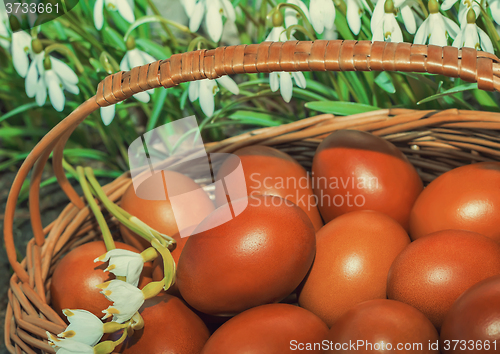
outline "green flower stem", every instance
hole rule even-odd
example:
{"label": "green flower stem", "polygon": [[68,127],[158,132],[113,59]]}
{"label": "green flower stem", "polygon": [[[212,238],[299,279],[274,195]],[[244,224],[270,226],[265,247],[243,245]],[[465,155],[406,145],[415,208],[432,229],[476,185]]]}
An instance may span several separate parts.
{"label": "green flower stem", "polygon": [[107,51],[102,51],[99,59],[106,71],[106,68],[104,67],[104,63],[106,63],[110,64],[113,70],[113,72],[109,73],[108,71],[108,74],[113,74],[111,73],[120,71],[120,67],[118,63]]}
{"label": "green flower stem", "polygon": [[159,252],[162,257],[164,266],[164,279],[162,280],[163,284],[164,290],[168,290],[175,282],[175,277],[176,267],[174,259],[173,259],[170,251],[159,243],[156,239],[152,241],[152,246]]}
{"label": "green flower stem", "polygon": [[79,181],[88,204],[94,214],[102,233],[103,238],[107,251],[112,250],[116,248],[111,233],[104,217],[90,190],[89,186],[85,177],[84,170],[82,166],[78,166],[76,171],[79,177]]}
{"label": "green flower stem", "polygon": [[[166,277],[162,280],[148,283],[142,290],[145,299],[149,299],[154,297],[156,296],[164,289],[165,285],[165,281]],[[170,253],[168,250],[166,252]]]}
{"label": "green flower stem", "polygon": [[277,5],[276,9],[278,12],[281,8],[286,7],[288,7],[293,9],[298,12],[307,28],[311,33],[315,33],[314,29],[309,21],[307,17],[299,6],[293,4],[287,3],[281,3]]}
{"label": "green flower stem", "polygon": [[[171,40],[172,42],[172,47],[177,47],[178,45],[177,39],[176,39],[168,25],[164,22],[161,22],[161,24],[167,34]],[[152,0],[147,0],[147,2],[154,14],[161,17],[161,15],[159,11]]]}
{"label": "green flower stem", "polygon": [[250,20],[254,25],[258,27],[259,25],[259,23],[252,15],[248,10],[246,5],[240,2],[239,5],[240,8],[245,15],[246,19]]}
{"label": "green flower stem", "polygon": [[292,25],[286,29],[286,35],[288,39],[290,39],[292,34],[290,33],[294,30],[300,31],[301,32],[305,34],[309,39],[313,41],[317,39],[313,32],[308,31],[306,28],[300,25]]}
{"label": "green flower stem", "polygon": [[328,73],[330,80],[331,81],[335,91],[337,92],[341,101],[345,101],[346,100],[344,96],[343,98],[342,91],[343,90],[341,90],[334,72],[330,71],[328,71]]}
{"label": "green flower stem", "polygon": [[94,353],[97,354],[109,354],[113,352],[115,348],[119,345],[124,341],[128,334],[128,328],[124,328],[122,336],[116,341],[110,341],[110,340],[99,343],[94,347]]}
{"label": "green flower stem", "polygon": [[6,40],[7,41],[12,42],[12,39],[9,37],[7,37],[0,35],[0,39],[2,40]]}
{"label": "green flower stem", "polygon": [[360,99],[354,90],[351,84],[345,75],[342,71],[339,71],[338,74],[339,76],[346,86],[348,90],[353,97],[356,101],[356,102],[361,103],[361,101]]}
{"label": "green flower stem", "polygon": [[155,15],[153,16],[145,16],[131,24],[124,36],[124,42],[126,42],[131,32],[139,26],[147,23],[156,22],[164,23],[168,25],[170,25],[177,28],[182,31],[188,33],[192,35],[196,35],[190,31],[189,28],[174,21],[169,20],[164,18],[160,16]]}
{"label": "green flower stem", "polygon": [[47,57],[52,51],[56,51],[64,55],[72,60],[75,65],[77,70],[80,74],[84,72],[84,68],[82,64],[77,57],[70,49],[65,46],[61,44],[56,43],[51,45],[46,48],[45,49],[45,56]]}
{"label": "green flower stem", "polygon": [[207,47],[209,47],[213,48],[217,47],[217,44],[213,42],[202,36],[198,36],[192,40],[189,44],[187,50],[187,52],[193,51],[195,48],[200,49],[200,45],[201,43],[205,43]]}
{"label": "green flower stem", "polygon": [[97,196],[101,201],[106,209],[114,216],[125,226],[149,242],[156,240],[161,244],[165,246],[169,246],[175,244],[175,240],[169,236],[163,234],[153,229],[146,224],[130,214],[114,203],[109,199],[102,189],[94,175],[93,170],[89,167],[85,167],[85,174],[90,184],[94,190]]}

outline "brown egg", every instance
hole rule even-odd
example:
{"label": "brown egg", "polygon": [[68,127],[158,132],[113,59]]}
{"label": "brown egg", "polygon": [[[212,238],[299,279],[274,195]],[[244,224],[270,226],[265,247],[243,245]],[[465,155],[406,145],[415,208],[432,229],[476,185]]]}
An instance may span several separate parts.
{"label": "brown egg", "polygon": [[203,349],[202,354],[240,353],[251,354],[263,354],[292,353],[298,351],[312,353],[322,353],[321,342],[325,337],[329,329],[317,316],[302,308],[287,304],[268,304],[249,309],[231,319],[222,325],[210,338]]}
{"label": "brown egg", "polygon": [[377,299],[361,303],[352,308],[337,320],[330,329],[327,338],[329,349],[324,353],[350,352],[354,350],[359,353],[389,353],[393,352],[410,353],[439,353],[438,334],[434,326],[421,312],[406,304],[396,301],[384,299]]}
{"label": "brown egg", "polygon": [[[107,252],[103,241],[94,241],[78,246],[63,257],[56,267],[52,276],[50,289],[51,295],[51,305],[61,317],[66,318],[62,313],[62,309],[83,309],[88,311],[99,317],[103,316],[102,311],[112,304],[100,293],[101,289],[97,288],[96,286],[116,277],[112,274],[103,270],[107,267],[107,263],[98,262],[94,264],[94,260]],[[139,286],[143,287],[150,281],[151,269],[152,267],[150,262],[145,264]],[[137,249],[129,245],[119,242],[114,242],[117,248],[138,252]]]}
{"label": "brown egg", "polygon": [[[146,353],[155,354],[179,353],[186,354],[199,354],[209,337],[209,332],[207,328],[200,318],[193,313],[181,300],[173,296],[167,294],[163,294],[147,300],[145,302],[139,311],[144,320],[144,329],[136,331],[119,346],[115,348],[114,352],[126,354],[142,354]],[[122,333],[118,333],[113,336],[116,337]]]}
{"label": "brown egg", "polygon": [[414,240],[433,232],[449,229],[460,229],[480,233],[500,243],[500,162],[483,162],[459,167],[443,174],[428,185],[418,198],[412,210],[410,220],[410,235]]}
{"label": "brown egg", "polygon": [[[232,210],[244,210],[232,220],[228,204],[220,207],[207,217],[196,229],[206,229],[206,231],[192,235],[186,243],[180,257],[177,272],[177,283],[182,296],[193,308],[211,315],[231,315],[262,304],[277,302],[289,295],[301,282],[312,264],[315,251],[315,232],[311,222],[303,210],[287,200],[274,196],[252,196],[237,200],[230,204]],[[219,225],[221,219],[227,222]],[[226,219],[228,213],[230,218]]]}
{"label": "brown egg", "polygon": [[[500,351],[500,276],[495,276],[486,279],[476,284],[463,293],[455,302],[446,316],[441,329],[441,349],[442,353],[492,353]],[[466,351],[462,350],[465,342]],[[462,341],[456,344],[456,340]]]}
{"label": "brown egg", "polygon": [[473,232],[458,230],[445,230],[428,235],[413,242],[395,259],[388,276],[388,297],[408,304],[424,313],[439,330],[446,314],[456,299],[467,289],[478,282],[494,275],[500,274],[500,245],[489,238]]}
{"label": "brown egg", "polygon": [[317,247],[315,260],[300,292],[299,299],[299,305],[318,315],[330,327],[335,321],[352,307],[361,302],[379,298],[386,298],[387,274],[395,257],[411,242],[405,231],[396,221],[382,213],[373,211],[356,211],[341,216],[329,222],[317,234]]}
{"label": "brown egg", "polygon": [[[147,180],[140,184],[137,193],[132,184],[125,192],[121,200],[120,205],[125,211],[138,218],[154,229],[160,232],[170,236],[179,232],[177,224],[184,225],[186,229],[189,226],[198,224],[209,214],[213,211],[215,207],[205,192],[193,180],[186,176],[177,172],[171,171],[163,171],[169,182],[174,188],[169,187],[169,195],[177,195],[190,192],[189,196],[181,203],[177,204],[176,213],[174,214],[170,200],[149,200],[140,198],[137,194],[142,196],[157,197],[159,185],[163,186],[162,174],[158,173],[155,174]],[[146,248],[151,246],[148,242],[124,226],[120,224],[120,232],[126,241],[142,251]],[[164,189],[161,189],[161,193],[165,194]]]}
{"label": "brown egg", "polygon": [[[223,163],[218,172],[217,180],[230,174],[235,168],[240,161],[244,173],[247,190],[247,195],[275,195],[289,200],[304,210],[311,220],[317,232],[323,225],[323,223],[317,207],[317,201],[313,193],[310,177],[304,168],[295,160],[287,154],[276,149],[266,146],[247,146],[232,153],[239,157],[239,161],[230,157]],[[221,189],[216,189],[216,202],[217,206],[227,203],[226,193]]]}
{"label": "brown egg", "polygon": [[400,150],[388,141],[365,132],[350,130],[339,130],[331,134],[320,143],[313,160],[312,170],[313,174],[314,192],[319,199],[319,209],[324,221],[328,222],[339,216],[352,211],[361,210],[372,210],[382,212],[399,222],[408,232],[410,211],[417,197],[423,189],[423,184],[415,169]]}

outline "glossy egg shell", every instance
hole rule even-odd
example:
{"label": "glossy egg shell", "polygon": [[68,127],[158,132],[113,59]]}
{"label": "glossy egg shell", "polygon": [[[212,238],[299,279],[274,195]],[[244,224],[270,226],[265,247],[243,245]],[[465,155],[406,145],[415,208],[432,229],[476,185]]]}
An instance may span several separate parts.
{"label": "glossy egg shell", "polygon": [[257,196],[237,200],[230,205],[235,210],[242,210],[247,203],[246,209],[234,218],[218,226],[210,228],[225,219],[228,204],[217,209],[200,224],[197,228],[208,228],[208,230],[192,235],[186,243],[180,257],[177,272],[177,283],[182,297],[193,307],[202,312],[213,315],[230,315],[238,313],[255,306],[279,301],[291,293],[301,282],[312,264],[315,252],[315,233],[312,223],[304,212],[291,202],[275,196]]}
{"label": "glossy egg shell", "polygon": [[500,273],[500,246],[491,239],[476,233],[460,230],[445,230],[428,235],[413,242],[395,259],[388,276],[388,298],[407,303],[423,312],[439,330],[441,326],[445,316],[456,299],[468,288],[482,280]]}
{"label": "glossy egg shell", "polygon": [[[214,205],[204,190],[199,187],[192,179],[182,174],[172,171],[163,171],[170,184],[175,188],[169,190],[170,195],[197,191],[189,195],[182,204],[177,204],[175,216],[169,199],[163,200],[150,200],[140,198],[137,194],[144,196],[157,197],[159,192],[158,188],[163,185],[162,174],[157,173],[141,184],[136,192],[132,183],[124,193],[121,200],[120,205],[124,210],[141,220],[154,229],[160,232],[170,236],[179,232],[178,224],[185,225],[184,229],[192,225],[196,225],[215,209]],[[124,226],[120,224],[120,231],[124,239],[135,247],[142,251],[146,248],[151,246],[148,242],[134,233]],[[165,194],[164,189],[162,189],[163,197]]]}
{"label": "glossy egg shell", "polygon": [[[453,340],[466,340],[469,347],[471,341],[475,342],[472,348],[477,352],[491,353],[500,351],[500,276],[495,276],[486,279],[476,284],[463,293],[455,302],[446,316],[441,329],[441,351],[444,353],[465,353],[460,349],[461,343],[455,348]],[[489,349],[484,349],[488,340]],[[481,344],[482,349],[477,344]]]}
{"label": "glossy egg shell", "polygon": [[396,301],[384,299],[377,299],[361,303],[352,308],[337,320],[330,329],[327,337],[329,348],[325,353],[351,352],[349,344],[356,343],[356,352],[367,353],[389,353],[397,351],[407,353],[439,353],[438,345],[430,350],[429,343],[438,343],[438,333],[433,325],[421,312],[406,304]]}
{"label": "glossy egg shell", "polygon": [[178,298],[167,294],[162,294],[153,298],[146,300],[139,312],[144,320],[144,328],[134,332],[133,336],[126,339],[124,343],[117,347],[114,352],[126,354],[141,354],[145,353],[158,354],[170,354],[174,353],[185,354],[199,354],[209,337],[209,331],[201,319],[197,316]]}
{"label": "glossy egg shell", "polygon": [[[246,184],[247,191],[247,195],[275,195],[289,200],[304,210],[311,220],[317,232],[323,226],[323,222],[319,213],[312,189],[311,180],[305,169],[295,160],[289,155],[279,150],[266,146],[257,146],[245,147],[234,152],[241,162]],[[227,176],[234,170],[237,160],[230,157],[223,163],[218,172],[217,180]],[[227,203],[227,198],[224,190],[216,189],[216,202],[217,206]]]}
{"label": "glossy egg shell", "polygon": [[315,195],[319,198],[319,209],[324,221],[328,222],[339,216],[352,211],[361,210],[372,210],[382,212],[396,220],[408,231],[410,211],[417,197],[423,189],[423,184],[415,169],[401,151],[390,142],[366,132],[351,130],[340,130],[332,133],[320,143],[314,156],[312,169]]}
{"label": "glossy egg shell", "polygon": [[300,292],[299,299],[299,305],[318,315],[329,327],[342,315],[352,307],[361,302],[379,298],[386,298],[387,275],[393,261],[396,257],[410,242],[409,238],[404,229],[394,220],[382,213],[371,211],[355,211],[341,216],[329,222],[317,234],[317,247],[315,260]]}
{"label": "glossy egg shell", "polygon": [[[268,304],[249,309],[231,319],[221,326],[210,338],[203,349],[202,354],[261,354],[292,353],[298,351],[293,349],[301,343],[320,343],[325,337],[329,329],[317,316],[302,308],[287,304]],[[308,353],[321,353],[320,347],[318,350],[307,350]]]}
{"label": "glossy egg shell", "polygon": [[459,167],[443,174],[428,185],[418,198],[412,210],[410,220],[410,235],[413,239],[417,239],[430,233],[448,229],[460,229],[480,233],[500,243],[500,162],[483,162]]}
{"label": "glossy egg shell", "polygon": [[[50,289],[51,295],[51,305],[61,317],[65,318],[62,313],[62,309],[83,309],[91,312],[98,317],[103,317],[102,311],[112,304],[105,297],[96,286],[104,282],[115,278],[113,274],[104,271],[108,264],[99,262],[94,263],[94,259],[106,253],[106,248],[103,241],[94,241],[78,246],[63,257],[56,267],[52,276]],[[143,271],[143,275],[140,285],[144,286],[150,279],[152,265],[147,263]],[[120,242],[115,242],[116,248],[139,252],[134,247]]]}

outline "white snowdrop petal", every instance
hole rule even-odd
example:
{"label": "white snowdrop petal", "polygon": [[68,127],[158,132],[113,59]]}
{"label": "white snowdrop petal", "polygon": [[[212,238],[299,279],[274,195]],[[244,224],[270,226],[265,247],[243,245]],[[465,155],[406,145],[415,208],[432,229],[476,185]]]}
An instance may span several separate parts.
{"label": "white snowdrop petal", "polygon": [[115,106],[117,106],[113,104],[113,105],[102,107],[100,109],[101,118],[105,126],[107,126],[111,123],[114,118],[115,114]]}
{"label": "white snowdrop petal", "polygon": [[216,79],[218,83],[220,83],[222,86],[235,95],[238,95],[239,93],[239,88],[235,81],[230,77],[228,76],[223,76],[221,77]]}
{"label": "white snowdrop petal", "polygon": [[136,48],[133,49],[128,51],[128,61],[131,69],[145,64],[144,61],[142,54],[143,52]]}
{"label": "white snowdrop petal", "polygon": [[71,93],[76,95],[79,94],[80,91],[78,86],[73,84],[67,83],[63,81],[62,82],[65,90]]}
{"label": "white snowdrop petal", "polygon": [[413,11],[410,6],[405,6],[401,7],[401,13],[403,20],[404,23],[407,30],[410,34],[414,34],[416,31],[416,23]]}
{"label": "white snowdrop petal", "polygon": [[336,15],[336,10],[333,1],[329,0],[324,0],[324,5],[323,14],[324,12],[323,23],[325,27],[325,28],[330,30],[333,29]]}
{"label": "white snowdrop petal", "polygon": [[31,38],[26,44],[26,39],[24,35],[28,35],[24,31],[20,31],[12,34],[12,59],[14,67],[16,71],[20,76],[24,78],[26,77],[29,65],[28,51],[31,46],[30,44]]}
{"label": "white snowdrop petal", "polygon": [[361,21],[360,17],[359,12],[360,9],[355,0],[348,0],[347,5],[347,20],[349,27],[353,33],[353,34],[358,35],[360,31],[361,27]]}
{"label": "white snowdrop petal", "polygon": [[94,17],[94,24],[97,30],[101,30],[103,26],[104,19],[103,18],[103,14],[104,0],[96,0],[94,7],[93,15]]}
{"label": "white snowdrop petal", "polygon": [[62,87],[62,83],[56,73],[52,70],[47,70],[45,74],[45,83],[48,89],[48,94],[52,105],[56,111],[61,112],[64,108],[65,102],[65,98]]}
{"label": "white snowdrop petal", "polygon": [[133,97],[139,101],[144,103],[148,103],[150,100],[150,95],[147,91],[145,92],[140,92],[133,95]]}
{"label": "white snowdrop petal", "polygon": [[74,71],[65,63],[58,59],[54,57],[51,57],[51,60],[52,68],[57,74],[60,78],[61,80],[71,84],[77,84],[79,80],[78,77]]}
{"label": "white snowdrop petal", "polygon": [[291,74],[296,83],[299,88],[305,89],[307,84],[306,85],[306,80],[303,73],[301,72],[292,72]]}
{"label": "white snowdrop petal", "polygon": [[210,0],[212,1],[207,6],[206,21],[207,25],[208,33],[211,39],[215,42],[219,42],[222,34],[223,26],[222,18],[217,5],[218,5],[219,1]]}
{"label": "white snowdrop petal", "polygon": [[205,8],[204,3],[203,1],[199,1],[194,7],[193,12],[190,18],[189,28],[191,32],[197,32],[200,26],[202,21],[205,14]]}
{"label": "white snowdrop petal", "polygon": [[490,0],[489,3],[490,8],[492,16],[495,22],[500,25],[500,0]]}
{"label": "white snowdrop petal", "polygon": [[311,0],[310,3],[309,11],[311,20],[311,23],[315,31],[320,34],[323,33],[325,26],[323,20],[323,15],[322,11],[323,11],[320,1],[321,0]]}
{"label": "white snowdrop petal", "polygon": [[236,16],[234,8],[232,4],[229,0],[221,0],[221,3],[224,10],[225,15],[227,18],[229,20],[234,22],[236,20]]}
{"label": "white snowdrop petal", "polygon": [[135,17],[132,9],[130,5],[127,1],[126,1],[121,0],[117,1],[117,6],[119,14],[124,18],[127,22],[132,23],[135,21]]}
{"label": "white snowdrop petal", "polygon": [[37,67],[35,62],[32,62],[30,66],[26,77],[25,84],[25,88],[27,96],[31,98],[35,97],[38,81],[38,72]]}
{"label": "white snowdrop petal", "polygon": [[[140,275],[143,269],[144,262],[141,255],[135,252],[121,249],[114,249],[97,258],[94,262],[99,261],[104,262],[109,260],[109,264],[105,271],[109,271],[117,276],[125,276],[127,282],[135,286],[138,286]],[[142,93],[150,97],[146,92]]]}
{"label": "white snowdrop petal", "polygon": [[96,345],[101,339],[104,333],[103,324],[101,320],[96,316],[88,311],[79,309],[73,310],[66,309],[62,311],[70,323],[63,333],[58,334],[59,337],[67,337],[72,340],[92,346]]}
{"label": "white snowdrop petal", "polygon": [[459,48],[461,48],[463,42],[462,39],[462,31],[460,31],[457,35],[455,39],[452,44],[452,46]]}
{"label": "white snowdrop petal", "polygon": [[37,104],[40,106],[42,106],[45,104],[47,95],[47,88],[44,81],[43,77],[41,77],[38,81],[36,89],[35,99]]}
{"label": "white snowdrop petal", "polygon": [[211,80],[206,79],[200,81],[199,94],[200,105],[202,110],[207,117],[211,117],[214,112],[214,89],[213,84],[211,82]]}
{"label": "white snowdrop petal", "polygon": [[481,28],[477,27],[478,34],[480,39],[480,42],[482,50],[494,54],[494,50],[492,42],[490,38],[487,33],[482,30]]}
{"label": "white snowdrop petal", "polygon": [[442,9],[446,11],[450,9],[458,0],[444,0],[441,6]]}
{"label": "white snowdrop petal", "polygon": [[143,51],[141,51],[143,59],[143,64],[140,65],[142,65],[149,64],[154,62],[158,60],[151,55]]}
{"label": "white snowdrop petal", "polygon": [[372,34],[372,41],[383,41],[385,40],[384,35],[384,28],[382,25],[382,24],[376,27],[375,27],[374,31]]}
{"label": "white snowdrop petal", "polygon": [[286,72],[284,72],[280,74],[280,92],[282,97],[285,102],[289,103],[292,97],[293,90],[293,86],[291,74]]}
{"label": "white snowdrop petal", "polygon": [[388,16],[387,22],[388,22],[391,33],[391,42],[403,42],[403,37],[401,29],[394,15],[395,14],[387,14]]}
{"label": "white snowdrop petal", "polygon": [[196,2],[196,0],[181,0],[181,3],[185,11],[187,16],[190,17],[192,16],[193,12]]}
{"label": "white snowdrop petal", "polygon": [[127,51],[122,59],[120,63],[120,70],[123,71],[129,71],[131,69],[128,58],[129,52],[130,51]]}
{"label": "white snowdrop petal", "polygon": [[455,38],[460,31],[460,28],[455,22],[448,18],[439,14],[439,18],[443,20],[445,28],[451,38]]}
{"label": "white snowdrop petal", "polygon": [[385,0],[378,0],[376,4],[371,18],[371,22],[370,24],[372,35],[376,30],[376,28],[380,26],[383,20],[384,14],[384,6]]}
{"label": "white snowdrop petal", "polygon": [[428,17],[421,25],[416,32],[414,39],[414,44],[425,44],[429,35],[428,27],[430,22],[430,17]]}
{"label": "white snowdrop petal", "polygon": [[120,323],[123,323],[129,320],[138,310],[144,302],[144,295],[140,289],[126,282],[119,280],[112,280],[99,286],[102,288],[101,294],[102,292],[107,299],[114,303],[102,312],[106,314],[103,319],[113,316],[113,321]]}
{"label": "white snowdrop petal", "polygon": [[276,92],[279,88],[279,75],[277,72],[273,72],[269,74],[270,84],[270,88],[272,92]]}
{"label": "white snowdrop petal", "polygon": [[190,101],[193,102],[199,98],[199,81],[192,81],[191,83],[190,81],[188,95]]}

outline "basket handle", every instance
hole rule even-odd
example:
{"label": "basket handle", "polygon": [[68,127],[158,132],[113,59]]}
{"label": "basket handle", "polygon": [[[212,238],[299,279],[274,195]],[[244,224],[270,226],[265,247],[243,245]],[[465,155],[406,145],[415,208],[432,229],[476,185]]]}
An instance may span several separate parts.
{"label": "basket handle", "polygon": [[[346,40],[317,40],[309,41],[266,42],[260,44],[242,45],[223,47],[211,50],[201,50],[180,54],[174,54],[170,58],[134,68],[127,72],[122,71],[108,76],[99,83],[96,95],[85,102],[57,125],[36,145],[21,166],[10,190],[6,208],[4,224],[4,239],[9,261],[18,277],[25,283],[29,280],[28,274],[22,265],[17,261],[13,235],[13,222],[16,203],[23,183],[32,167],[40,159],[32,176],[33,181],[38,182],[49,152],[56,148],[53,159],[58,182],[75,206],[82,208],[82,203],[62,172],[62,150],[71,131],[90,114],[99,108],[115,104],[145,90],[161,87],[169,88],[185,82],[203,79],[214,79],[225,75],[241,73],[267,73],[279,71],[384,71],[423,72],[461,78],[465,81],[478,83],[478,88],[489,91],[500,91],[500,60],[494,55],[468,48],[443,47],[397,43]],[[40,248],[44,243],[44,236],[38,204],[39,185],[35,182],[30,189],[30,215],[36,243]],[[52,257],[46,253],[44,257]]]}

